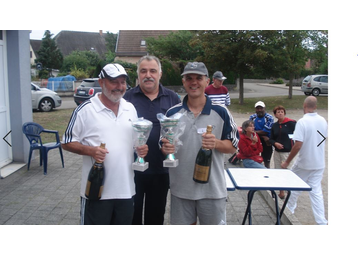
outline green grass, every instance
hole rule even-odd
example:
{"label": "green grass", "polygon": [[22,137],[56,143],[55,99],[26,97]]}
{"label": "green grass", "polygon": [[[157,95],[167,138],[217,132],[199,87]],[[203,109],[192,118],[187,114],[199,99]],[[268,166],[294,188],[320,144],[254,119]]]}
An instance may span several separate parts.
{"label": "green grass", "polygon": [[[62,135],[64,134],[73,111],[73,109],[54,109],[53,111],[47,112],[33,112],[33,121],[39,124],[45,128],[46,129],[55,130],[59,131],[60,140],[62,140]],[[52,142],[56,139],[54,135],[52,134],[44,134],[42,135],[41,135],[43,143]]]}
{"label": "green grass", "polygon": [[[239,105],[239,99],[231,99],[231,105],[228,107],[230,111],[240,113],[254,113],[254,106],[257,101],[263,101],[266,106],[266,111],[271,113],[273,108],[278,105],[283,105],[287,110],[294,109],[302,109],[303,102],[306,96],[293,96],[292,100],[285,96],[268,97],[254,98],[244,98],[244,105]],[[62,141],[62,135],[64,134],[73,111],[73,109],[56,109],[50,112],[33,112],[33,121],[40,124],[46,129],[55,130],[59,131],[60,139]],[[328,109],[328,97],[317,97],[318,101],[318,109]],[[55,139],[53,135],[44,134],[42,137],[44,143],[54,141]]]}
{"label": "green grass", "polygon": [[[301,96],[293,96],[292,100],[285,96],[266,97],[254,98],[244,98],[244,104],[239,106],[239,99],[231,99],[231,105],[228,107],[230,111],[240,113],[254,113],[254,106],[257,101],[263,101],[266,106],[266,111],[271,113],[274,108],[279,105],[285,106],[286,110],[302,109],[304,100],[307,96],[303,95]],[[318,103],[318,109],[328,109],[328,97],[317,97]]]}

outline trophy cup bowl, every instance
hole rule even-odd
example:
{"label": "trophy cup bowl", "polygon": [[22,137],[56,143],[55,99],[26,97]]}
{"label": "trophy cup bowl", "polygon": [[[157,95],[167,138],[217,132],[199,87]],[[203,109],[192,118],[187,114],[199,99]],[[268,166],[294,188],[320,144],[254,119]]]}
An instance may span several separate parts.
{"label": "trophy cup bowl", "polygon": [[[146,144],[150,132],[152,128],[152,122],[149,121],[144,119],[138,119],[138,121],[133,121],[132,124],[133,129],[136,136],[135,143],[135,147],[141,146]],[[132,163],[132,169],[134,170],[141,171],[145,171],[148,167],[149,165],[147,161],[146,163],[143,157],[138,156],[134,163]]]}
{"label": "trophy cup bowl", "polygon": [[[173,144],[175,139],[176,134],[175,130],[178,125],[179,121],[179,119],[165,119],[161,121],[161,125],[164,133],[165,133],[165,138],[168,139],[171,144]],[[166,167],[177,167],[179,163],[179,160],[175,158],[174,154],[168,154],[166,158],[163,162],[163,166]]]}

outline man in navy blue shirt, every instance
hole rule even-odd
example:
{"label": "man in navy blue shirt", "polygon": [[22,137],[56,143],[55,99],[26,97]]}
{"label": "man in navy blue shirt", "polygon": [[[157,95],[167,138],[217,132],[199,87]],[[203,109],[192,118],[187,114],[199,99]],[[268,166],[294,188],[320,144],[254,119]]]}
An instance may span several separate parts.
{"label": "man in navy blue shirt", "polygon": [[147,119],[154,124],[147,142],[149,150],[147,155],[144,160],[149,163],[149,168],[143,172],[135,171],[136,194],[134,198],[134,211],[133,224],[138,225],[142,224],[143,201],[145,201],[144,210],[144,225],[162,225],[164,221],[164,217],[168,191],[169,187],[169,177],[168,168],[163,168],[163,161],[165,157],[160,150],[158,144],[161,129],[159,121],[157,118],[157,113],[161,113],[165,114],[169,108],[181,102],[177,94],[171,90],[166,88],[159,82],[162,75],[161,64],[158,58],[151,56],[144,56],[138,61],[137,70],[139,85],[132,89],[127,91],[123,98],[135,105],[138,116]]}
{"label": "man in navy blue shirt", "polygon": [[260,101],[258,101],[255,105],[255,109],[256,113],[250,116],[249,119],[254,121],[255,130],[256,132],[259,136],[263,147],[263,151],[261,154],[262,158],[263,156],[265,166],[266,168],[270,168],[270,162],[273,151],[272,145],[271,145],[269,141],[271,130],[271,128],[274,122],[274,119],[272,115],[268,114],[265,110],[265,106],[264,102]]}

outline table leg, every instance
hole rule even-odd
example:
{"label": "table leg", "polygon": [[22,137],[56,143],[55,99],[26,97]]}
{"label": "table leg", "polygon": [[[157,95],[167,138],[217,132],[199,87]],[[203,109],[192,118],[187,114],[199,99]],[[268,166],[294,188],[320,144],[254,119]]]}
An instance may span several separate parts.
{"label": "table leg", "polygon": [[277,195],[275,191],[271,190],[272,197],[273,197],[275,201],[276,213],[276,219],[277,217],[276,225],[280,225],[280,216],[278,203],[278,199]]}
{"label": "table leg", "polygon": [[289,189],[287,192],[287,196],[285,200],[281,210],[280,213],[280,219],[282,217],[283,213],[288,201],[291,194],[291,192]]}
{"label": "table leg", "polygon": [[248,203],[246,211],[244,217],[242,224],[243,225],[245,225],[246,220],[247,216],[248,214],[249,216],[249,225],[252,225],[251,210],[251,204],[254,196],[254,192],[255,194],[256,190],[250,190],[248,193]]}

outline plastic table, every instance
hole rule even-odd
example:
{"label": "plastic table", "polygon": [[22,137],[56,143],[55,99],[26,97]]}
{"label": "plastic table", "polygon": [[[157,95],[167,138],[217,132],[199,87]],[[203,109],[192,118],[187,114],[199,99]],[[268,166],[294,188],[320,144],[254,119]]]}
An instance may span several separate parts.
{"label": "plastic table", "polygon": [[[248,195],[248,203],[244,218],[242,224],[244,225],[246,221],[247,216],[249,216],[249,224],[252,225],[251,214],[251,205],[255,192],[259,190],[269,190],[275,200],[277,222],[275,223],[280,226],[280,219],[283,213],[292,190],[301,191],[310,191],[312,188],[294,173],[290,170],[284,169],[267,169],[245,168],[229,168],[227,171],[236,189],[243,190],[249,190]],[[279,211],[278,202],[278,198],[275,190],[287,190],[287,195],[283,205],[281,211]]]}

